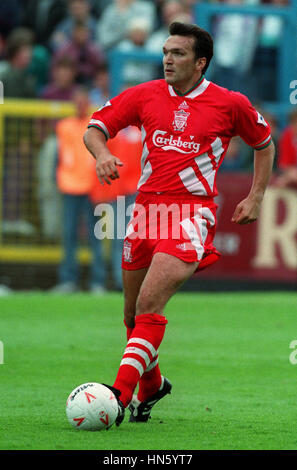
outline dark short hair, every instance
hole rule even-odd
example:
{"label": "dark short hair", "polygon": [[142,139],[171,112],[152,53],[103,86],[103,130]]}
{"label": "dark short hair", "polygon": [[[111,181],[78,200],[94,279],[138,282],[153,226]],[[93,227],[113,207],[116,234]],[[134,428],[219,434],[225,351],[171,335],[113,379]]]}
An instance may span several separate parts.
{"label": "dark short hair", "polygon": [[195,41],[194,46],[195,60],[199,58],[206,57],[206,64],[202,71],[203,75],[205,73],[213,56],[213,40],[210,34],[205,30],[194,24],[183,23],[179,22],[172,22],[169,27],[169,32],[171,36],[176,35],[193,37]]}

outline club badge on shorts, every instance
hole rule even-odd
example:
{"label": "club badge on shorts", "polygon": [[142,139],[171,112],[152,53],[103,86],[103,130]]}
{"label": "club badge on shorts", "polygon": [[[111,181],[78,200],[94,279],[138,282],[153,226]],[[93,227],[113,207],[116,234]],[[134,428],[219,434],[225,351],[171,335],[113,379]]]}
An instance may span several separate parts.
{"label": "club badge on shorts", "polygon": [[125,262],[132,262],[132,255],[131,253],[132,245],[129,241],[125,240],[123,246],[123,257]]}

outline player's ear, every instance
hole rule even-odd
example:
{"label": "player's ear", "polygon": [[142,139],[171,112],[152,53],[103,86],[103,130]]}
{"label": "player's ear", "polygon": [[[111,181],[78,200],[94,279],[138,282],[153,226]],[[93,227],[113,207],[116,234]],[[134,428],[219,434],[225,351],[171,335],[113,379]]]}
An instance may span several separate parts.
{"label": "player's ear", "polygon": [[196,61],[196,69],[202,71],[206,64],[206,58],[204,57],[200,58],[199,57]]}

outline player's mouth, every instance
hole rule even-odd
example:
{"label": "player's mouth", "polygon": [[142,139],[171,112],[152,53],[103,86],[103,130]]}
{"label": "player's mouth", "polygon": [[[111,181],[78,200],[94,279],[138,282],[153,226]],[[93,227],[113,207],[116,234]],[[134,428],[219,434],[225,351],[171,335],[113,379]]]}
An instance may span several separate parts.
{"label": "player's mouth", "polygon": [[165,69],[165,74],[169,74],[174,73],[174,70],[170,69]]}

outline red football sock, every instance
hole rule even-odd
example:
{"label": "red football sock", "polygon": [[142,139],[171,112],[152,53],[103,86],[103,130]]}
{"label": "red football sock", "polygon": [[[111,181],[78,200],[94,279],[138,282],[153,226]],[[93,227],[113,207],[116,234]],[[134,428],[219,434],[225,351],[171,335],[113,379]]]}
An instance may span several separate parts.
{"label": "red football sock", "polygon": [[139,389],[137,395],[138,400],[142,402],[149,398],[157,392],[161,386],[162,382],[162,378],[158,362],[158,354],[152,361],[149,365],[144,373],[141,377],[139,381]]}
{"label": "red football sock", "polygon": [[[147,368],[141,377],[139,381],[139,390],[137,396],[138,400],[142,402],[157,392],[161,386],[162,382],[162,378],[158,362],[158,354],[157,354]],[[133,328],[128,327],[124,319],[124,323],[126,327],[127,333],[127,341],[129,340],[133,330]]]}
{"label": "red football sock", "polygon": [[162,315],[152,313],[150,314],[143,314],[135,317],[135,326],[128,341],[127,346],[124,352],[117,376],[113,386],[121,391],[120,399],[126,408],[131,400],[138,381],[148,366],[157,355],[157,351],[162,341],[165,332],[165,328],[168,320]]}

